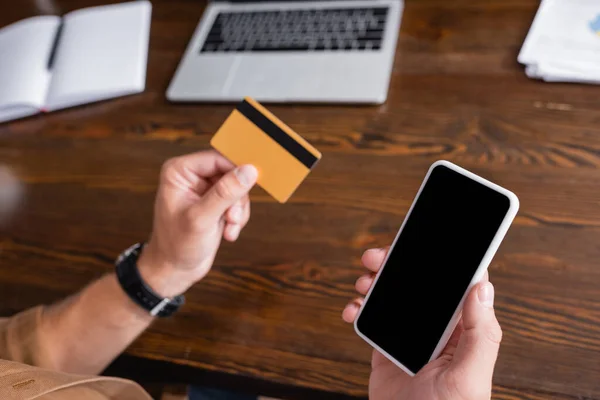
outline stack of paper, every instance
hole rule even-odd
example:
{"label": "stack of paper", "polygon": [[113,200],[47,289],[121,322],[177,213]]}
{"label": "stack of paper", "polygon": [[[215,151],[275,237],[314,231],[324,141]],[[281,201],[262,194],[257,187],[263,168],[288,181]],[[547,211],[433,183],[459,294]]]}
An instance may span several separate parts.
{"label": "stack of paper", "polygon": [[542,0],[536,16],[518,57],[518,61],[526,66],[526,73],[529,77],[550,82],[573,82],[600,83],[600,0]]}

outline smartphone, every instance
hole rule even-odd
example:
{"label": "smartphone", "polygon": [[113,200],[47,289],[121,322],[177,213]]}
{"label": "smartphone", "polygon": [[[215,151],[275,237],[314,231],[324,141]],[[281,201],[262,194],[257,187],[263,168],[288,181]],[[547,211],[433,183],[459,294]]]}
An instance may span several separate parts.
{"label": "smartphone", "polygon": [[452,163],[443,160],[436,162],[430,167],[413,203],[360,309],[354,325],[357,334],[412,377],[430,361],[438,357],[446,345],[460,318],[463,302],[470,289],[480,281],[518,211],[519,203],[517,196],[511,192]]}

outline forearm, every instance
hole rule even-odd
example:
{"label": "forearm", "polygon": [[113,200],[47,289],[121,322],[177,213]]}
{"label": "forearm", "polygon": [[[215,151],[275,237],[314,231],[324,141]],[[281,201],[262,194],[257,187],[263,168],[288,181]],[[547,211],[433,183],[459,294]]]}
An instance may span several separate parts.
{"label": "forearm", "polygon": [[120,286],[115,274],[109,274],[94,282],[77,294],[55,305],[49,307],[43,312],[39,328],[39,345],[46,355],[45,359],[48,364],[42,366],[52,369],[81,374],[98,374],[152,323],[152,317],[128,298]]}
{"label": "forearm", "polygon": [[[38,335],[39,347],[49,361],[46,367],[62,371],[83,374],[95,374],[100,372],[121,353],[151,324],[154,318],[146,311],[132,301],[119,284],[116,274],[112,273],[94,282],[77,294],[53,306],[48,307],[42,314]],[[191,281],[187,275],[174,270],[165,264],[156,262],[156,257],[150,248],[145,248],[137,263],[141,278],[161,297],[172,297],[185,291],[189,286]]]}
{"label": "forearm", "polygon": [[[209,272],[221,240],[235,241],[250,217],[250,204],[248,193],[256,182],[258,171],[249,164],[237,168],[215,151],[198,153],[173,159],[164,165],[156,201],[152,235],[137,261],[137,265],[141,278],[159,297],[172,299],[185,291]],[[153,322],[150,313],[131,300],[121,287],[115,274],[109,274],[94,282],[77,294],[57,304],[43,309],[39,308],[15,317],[4,323],[7,328],[3,330],[0,321],[0,357],[4,346],[8,355],[14,360],[26,360],[35,365],[62,371],[84,374],[99,373]],[[19,335],[19,329],[29,324],[33,326],[29,335]],[[28,314],[36,318],[25,318]]]}

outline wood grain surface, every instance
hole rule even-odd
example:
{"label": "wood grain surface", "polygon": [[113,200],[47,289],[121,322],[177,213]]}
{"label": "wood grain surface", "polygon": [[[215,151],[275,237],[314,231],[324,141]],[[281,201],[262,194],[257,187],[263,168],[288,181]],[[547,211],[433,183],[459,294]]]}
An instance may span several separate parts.
{"label": "wood grain surface", "polygon": [[[260,380],[267,395],[271,385],[361,397],[366,395],[371,351],[339,317],[344,304],[354,296],[353,282],[361,274],[360,257],[365,248],[390,244],[430,163],[440,158],[448,159],[514,191],[521,198],[521,211],[489,269],[497,292],[496,308],[505,334],[494,378],[496,399],[600,399],[600,87],[573,84],[547,84],[527,79],[515,59],[537,8],[536,0],[407,0],[388,100],[383,106],[269,106],[273,112],[323,152],[322,161],[286,206],[277,204],[259,188],[252,192],[253,218],[236,245],[223,245],[211,274],[188,293],[187,304],[176,318],[157,322],[126,351],[129,357],[185,367],[192,371],[223,373],[229,385],[248,378]],[[126,246],[146,238],[150,228],[153,197],[161,162],[173,156],[208,148],[209,139],[232,109],[232,105],[170,105],[165,98],[166,89],[206,3],[199,0],[155,0],[153,12],[147,90],[142,94],[0,125],[0,163],[11,167],[25,186],[24,202],[0,237],[0,315],[8,315],[34,305],[57,300],[111,269],[114,258]],[[103,2],[90,0],[46,2],[0,0],[0,26],[40,13],[67,11]]]}

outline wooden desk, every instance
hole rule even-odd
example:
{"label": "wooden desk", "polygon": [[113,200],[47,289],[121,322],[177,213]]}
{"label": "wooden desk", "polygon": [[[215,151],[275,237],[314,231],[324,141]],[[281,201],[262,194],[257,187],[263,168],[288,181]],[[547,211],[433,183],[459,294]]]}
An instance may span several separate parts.
{"label": "wooden desk", "polygon": [[[155,323],[109,371],[129,376],[258,388],[264,393],[302,398],[365,396],[371,351],[340,318],[341,309],[354,294],[353,282],[361,272],[359,257],[364,249],[390,243],[428,167],[435,159],[447,158],[515,191],[521,198],[521,211],[489,270],[497,291],[497,312],[505,333],[495,377],[496,399],[600,399],[600,88],[592,86],[538,83],[527,79],[515,58],[537,8],[536,0],[408,0],[388,101],[381,107],[309,106],[276,106],[271,109],[325,153],[321,163],[287,206],[278,205],[259,189],[253,191],[253,219],[237,245],[224,245],[211,274],[188,293],[188,304],[176,318]],[[0,315],[8,315],[39,303],[60,299],[111,268],[114,257],[129,244],[145,239],[150,227],[153,196],[161,163],[169,157],[206,148],[211,135],[231,111],[232,105],[168,105],[164,93],[205,5],[201,0],[155,0],[147,88],[145,94],[0,125],[0,160],[14,169],[26,186],[25,203],[0,243]],[[32,1],[0,0],[0,25],[36,14]],[[100,1],[68,0],[58,2],[63,12]]]}

